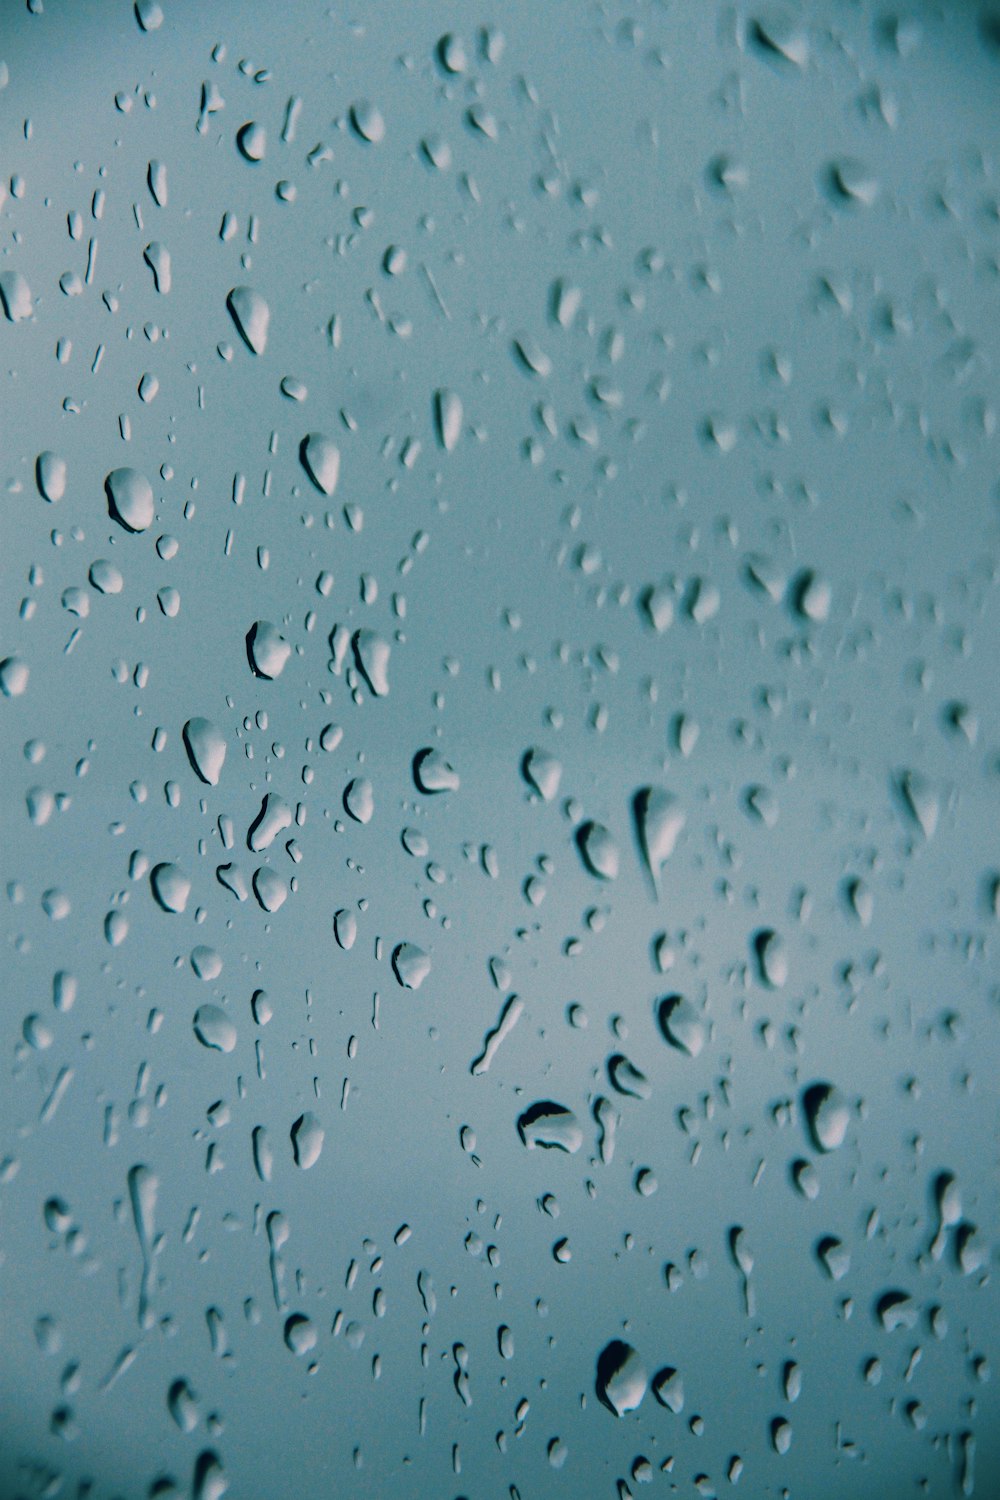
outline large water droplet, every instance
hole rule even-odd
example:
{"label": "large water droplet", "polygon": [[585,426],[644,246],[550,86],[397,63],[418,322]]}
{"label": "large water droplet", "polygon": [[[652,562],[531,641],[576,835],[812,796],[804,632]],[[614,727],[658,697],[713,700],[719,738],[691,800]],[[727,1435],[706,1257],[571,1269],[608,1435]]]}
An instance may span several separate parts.
{"label": "large water droplet", "polygon": [[314,432],[308,434],[302,441],[300,447],[300,457],[302,464],[316,488],[326,496],[332,496],[336,490],[340,469],[340,451],[332,440],[320,433]]}
{"label": "large water droplet", "polygon": [[602,1404],[619,1419],[639,1407],[647,1390],[647,1375],[637,1351],[630,1345],[616,1338],[605,1346],[598,1358],[596,1378],[596,1393]]}
{"label": "large water droplet", "polygon": [[153,491],[149,481],[134,468],[126,467],[112,470],[104,480],[110,515],[125,529],[134,533],[145,531],[152,524],[155,512]]}
{"label": "large water droplet", "polygon": [[227,306],[239,333],[247,346],[255,355],[262,355],[266,349],[270,319],[270,309],[264,297],[255,290],[247,286],[236,286],[228,293]]}

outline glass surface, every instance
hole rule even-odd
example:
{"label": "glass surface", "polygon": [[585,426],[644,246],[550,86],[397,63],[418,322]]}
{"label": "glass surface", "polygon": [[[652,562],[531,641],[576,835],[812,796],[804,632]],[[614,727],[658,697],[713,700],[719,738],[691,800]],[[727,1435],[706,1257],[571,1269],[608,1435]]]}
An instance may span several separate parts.
{"label": "glass surface", "polygon": [[870,1500],[1000,1494],[998,1243],[1000,646],[997,373],[1000,366],[1000,12],[968,3],[748,5],[505,0],[505,4],[32,0],[0,9],[0,735],[5,926],[0,1134],[0,1498],[350,1497],[762,1496]]}

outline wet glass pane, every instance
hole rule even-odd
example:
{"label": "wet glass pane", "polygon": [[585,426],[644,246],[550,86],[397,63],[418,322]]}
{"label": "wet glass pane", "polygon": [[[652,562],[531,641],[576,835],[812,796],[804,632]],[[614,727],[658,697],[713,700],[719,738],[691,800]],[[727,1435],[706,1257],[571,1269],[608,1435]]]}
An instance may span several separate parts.
{"label": "wet glass pane", "polygon": [[998,1243],[1000,646],[997,373],[1000,362],[1000,12],[980,5],[513,0],[486,10],[444,2],[13,0],[0,11],[0,741],[5,954],[0,1113],[0,1497],[533,1500],[564,1496],[941,1497],[1000,1493]]}

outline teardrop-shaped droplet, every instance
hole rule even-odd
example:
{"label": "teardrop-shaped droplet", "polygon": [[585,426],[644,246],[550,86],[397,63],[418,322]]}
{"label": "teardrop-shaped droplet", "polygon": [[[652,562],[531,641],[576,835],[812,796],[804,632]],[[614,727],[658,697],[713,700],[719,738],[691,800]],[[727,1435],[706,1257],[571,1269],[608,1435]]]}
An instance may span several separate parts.
{"label": "teardrop-shaped droplet", "polygon": [[266,347],[270,317],[269,306],[261,294],[248,286],[235,286],[228,295],[227,307],[240,334],[248,348],[256,355],[262,355]]}
{"label": "teardrop-shaped droplet", "polygon": [[586,867],[591,874],[600,879],[613,880],[618,876],[620,859],[618,847],[609,830],[601,824],[591,820],[581,825],[576,834],[577,845]]}
{"label": "teardrop-shaped droplet", "polygon": [[633,801],[633,809],[639,843],[652,881],[657,887],[663,866],[672,855],[678,839],[685,825],[685,815],[678,800],[674,795],[659,787],[647,786],[637,792]]}
{"label": "teardrop-shaped droplet", "polygon": [[183,727],[182,736],[191,766],[200,779],[207,784],[214,786],[218,784],[225,759],[227,746],[225,737],[217,725],[205,717],[195,717],[188,720]]}
{"label": "teardrop-shaped droplet", "polygon": [[300,447],[300,459],[304,468],[317,489],[326,496],[332,496],[336,490],[340,468],[340,451],[332,440],[320,433],[314,432],[303,438]]}
{"label": "teardrop-shaped droplet", "polygon": [[194,1018],[194,1029],[199,1041],[207,1048],[228,1053],[234,1050],[237,1040],[236,1028],[229,1016],[221,1007],[213,1004],[207,1004],[198,1008]]}
{"label": "teardrop-shaped droplet", "polygon": [[850,1124],[851,1114],[848,1100],[835,1085],[827,1082],[817,1082],[803,1091],[802,1102],[808,1129],[816,1148],[824,1152],[833,1151],[842,1145]]}

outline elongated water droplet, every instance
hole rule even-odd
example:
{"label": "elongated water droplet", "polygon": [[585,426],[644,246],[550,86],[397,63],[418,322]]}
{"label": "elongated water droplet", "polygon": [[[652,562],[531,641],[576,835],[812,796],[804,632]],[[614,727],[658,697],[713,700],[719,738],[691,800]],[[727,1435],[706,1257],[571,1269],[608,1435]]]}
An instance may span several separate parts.
{"label": "elongated water droplet", "polygon": [[46,450],[38,455],[36,462],[36,482],[39,492],[45,500],[55,503],[62,499],[66,490],[68,469],[65,459],[50,451]]}
{"label": "elongated water droplet", "polygon": [[185,911],[191,887],[191,880],[178,865],[171,863],[161,863],[154,867],[150,876],[152,891],[157,902],[163,910],[172,913],[181,913]]}
{"label": "elongated water droplet", "polygon": [[446,452],[454,451],[461,435],[463,419],[463,405],[456,392],[440,388],[435,394],[434,403],[435,421],[439,442]]}

